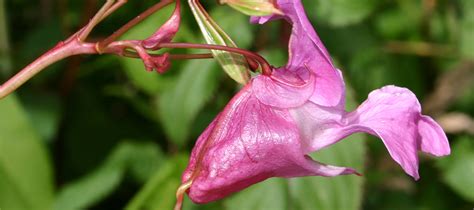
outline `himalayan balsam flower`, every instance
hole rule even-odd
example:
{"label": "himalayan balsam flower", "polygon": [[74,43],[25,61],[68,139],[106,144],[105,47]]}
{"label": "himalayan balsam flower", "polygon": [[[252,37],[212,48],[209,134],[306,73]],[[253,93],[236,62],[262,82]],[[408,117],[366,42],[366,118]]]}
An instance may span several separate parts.
{"label": "himalayan balsam flower", "polygon": [[421,151],[437,156],[444,156],[450,154],[450,148],[445,134],[438,124],[430,117],[422,115],[420,105],[415,95],[407,89],[394,86],[387,86],[370,93],[367,100],[354,111],[348,113],[344,109],[344,85],[341,73],[333,65],[329,55],[307,18],[300,0],[278,0],[277,5],[284,14],[264,17],[254,17],[251,21],[262,24],[273,19],[283,18],[293,25],[289,45],[290,57],[286,66],[273,70],[272,75],[260,75],[252,79],[230,102],[199,137],[191,156],[190,162],[182,178],[183,183],[191,183],[188,193],[190,198],[197,203],[205,203],[219,199],[271,177],[332,176],[357,173],[354,169],[327,165],[311,159],[308,154],[322,149],[339,141],[352,133],[365,132],[378,137],[382,140],[393,159],[413,178],[419,179],[417,151]]}

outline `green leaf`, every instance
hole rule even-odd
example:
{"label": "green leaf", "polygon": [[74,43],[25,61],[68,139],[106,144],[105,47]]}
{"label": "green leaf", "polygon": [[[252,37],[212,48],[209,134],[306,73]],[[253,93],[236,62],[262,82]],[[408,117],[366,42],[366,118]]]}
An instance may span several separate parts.
{"label": "green leaf", "polygon": [[139,180],[143,182],[149,178],[155,171],[161,162],[162,154],[153,143],[135,143],[126,141],[118,145],[107,159],[103,165],[96,170],[77,181],[69,184],[62,188],[56,200],[54,209],[61,210],[65,210],[84,209],[89,207],[111,194],[119,185],[123,178],[126,171],[130,170]]}
{"label": "green leaf", "polygon": [[265,16],[275,14],[281,14],[281,11],[275,7],[271,0],[220,0],[220,3],[224,3],[227,4],[233,8],[247,15],[252,16]]}
{"label": "green leaf", "polygon": [[461,7],[463,12],[463,16],[461,26],[461,33],[460,46],[462,54],[466,57],[474,60],[474,1],[468,0],[462,0],[461,3]]}
{"label": "green leaf", "polygon": [[239,192],[233,196],[225,200],[224,199],[225,210],[244,210],[248,209],[257,210],[265,210],[269,209],[274,210],[287,210],[291,202],[287,191],[288,187],[288,181],[285,179],[277,178],[273,178],[260,183],[259,183],[241,192]]}
{"label": "green leaf", "polygon": [[57,132],[59,128],[59,124],[61,119],[62,107],[58,96],[49,94],[45,94],[40,92],[29,92],[30,94],[26,93],[23,95],[22,100],[25,104],[25,108],[31,120],[34,127],[40,135],[42,139],[49,143],[53,141]]}
{"label": "green leaf", "polygon": [[443,178],[446,183],[456,192],[464,198],[472,202],[474,202],[474,183],[474,138],[466,136],[457,139],[456,144],[452,147],[452,151],[450,156],[444,158],[439,161],[439,165],[442,170],[443,174]]}
{"label": "green leaf", "polygon": [[[326,178],[328,177],[307,177],[289,180],[290,190],[292,198],[292,202],[294,205],[294,209],[307,210],[317,209],[322,210],[340,209],[349,210],[356,210],[360,208],[363,194],[362,190],[363,178],[353,175]],[[359,171],[363,171],[364,155],[365,151],[364,146],[363,135],[354,135],[346,139],[321,151],[316,152],[313,156],[314,159],[325,163],[333,165],[353,167]]]}
{"label": "green leaf", "polygon": [[[208,44],[220,45],[232,47],[237,47],[230,37],[226,34],[201,6],[202,5],[197,5],[195,1],[189,1],[189,5],[205,39]],[[212,50],[214,57],[219,63],[226,73],[233,79],[237,82],[241,84],[246,84],[250,79],[250,75],[248,66],[245,57],[241,55],[222,51]]]}
{"label": "green leaf", "polygon": [[181,71],[177,80],[173,86],[162,92],[158,102],[161,122],[163,123],[164,129],[169,138],[175,143],[182,146],[188,138],[193,125],[193,121],[209,99],[216,90],[218,82],[219,71],[216,71],[215,65],[212,61],[206,60],[191,60],[179,71]]}
{"label": "green leaf", "polygon": [[306,0],[305,3],[307,11],[315,10],[315,12],[311,12],[307,14],[317,15],[317,19],[324,20],[333,26],[341,27],[353,24],[357,24],[365,19],[375,10],[377,6],[380,1],[376,0],[360,0],[356,1],[350,0]]}
{"label": "green leaf", "polygon": [[61,210],[69,210],[84,209],[96,203],[104,198],[116,189],[121,181],[123,177],[123,168],[108,167],[104,167],[99,169],[77,181],[67,185],[61,190],[56,201],[54,209]]}
{"label": "green leaf", "polygon": [[181,179],[180,179],[182,171],[185,169],[187,161],[187,156],[177,156],[171,159],[170,159],[163,164],[156,172],[153,176],[144,186],[139,192],[128,204],[125,209],[128,210],[144,210],[167,209],[172,209],[175,203],[175,193],[177,189],[181,183]]}
{"label": "green leaf", "polygon": [[358,100],[363,101],[372,90],[380,88],[388,84],[392,84],[408,88],[418,95],[423,95],[425,88],[425,81],[423,78],[427,76],[421,71],[417,71],[420,67],[418,61],[413,57],[383,54],[379,49],[367,48],[364,53],[355,54],[350,63],[345,74],[356,91]]}
{"label": "green leaf", "polygon": [[254,34],[252,30],[252,25],[250,24],[247,16],[237,13],[230,15],[228,14],[234,12],[230,9],[225,7],[218,7],[220,8],[214,9],[210,12],[211,16],[215,18],[224,31],[230,36],[234,37],[234,41],[242,48],[250,48],[254,40]]}
{"label": "green leaf", "polygon": [[50,163],[44,147],[39,136],[31,125],[24,111],[14,95],[12,95],[4,99],[0,100],[0,114],[1,118],[0,123],[0,209],[26,210],[33,209],[46,210],[51,208],[53,197],[53,180]]}

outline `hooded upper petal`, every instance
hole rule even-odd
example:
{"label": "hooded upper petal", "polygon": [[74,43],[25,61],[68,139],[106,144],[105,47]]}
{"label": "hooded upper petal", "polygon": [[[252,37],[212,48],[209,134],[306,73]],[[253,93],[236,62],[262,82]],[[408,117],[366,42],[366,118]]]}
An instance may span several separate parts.
{"label": "hooded upper petal", "polygon": [[297,123],[302,135],[302,140],[308,147],[308,151],[315,151],[335,143],[347,136],[353,133],[360,132],[365,132],[381,138],[393,159],[402,166],[406,173],[417,179],[419,178],[418,169],[418,161],[417,152],[420,150],[438,156],[448,155],[450,152],[449,144],[446,136],[438,124],[430,118],[421,114],[421,107],[415,95],[407,89],[394,86],[387,86],[370,93],[368,99],[354,111],[346,114],[337,109],[324,107],[319,107],[313,104],[307,104],[291,111],[292,115]]}
{"label": "hooded upper petal", "polygon": [[282,108],[288,108],[300,106],[307,102],[312,95],[314,91],[315,78],[313,74],[307,70],[301,70],[299,73],[287,71],[284,67],[273,71],[271,76],[259,76],[253,79],[252,89],[259,101],[267,105]]}
{"label": "hooded upper petal", "polygon": [[190,163],[183,176],[183,183],[192,180],[192,184],[188,192],[190,198],[197,203],[204,203],[219,199],[229,194],[245,188],[250,185],[264,180],[270,177],[290,177],[316,175],[323,176],[332,176],[355,173],[354,169],[325,165],[312,160],[303,150],[298,130],[288,111],[263,104],[258,100],[253,91],[250,83],[239,92],[199,138],[192,152]]}
{"label": "hooded upper petal", "polygon": [[322,43],[311,24],[306,15],[302,4],[300,0],[277,0],[278,7],[283,13],[283,15],[274,15],[263,17],[253,17],[250,21],[261,24],[273,19],[283,18],[292,24],[292,33],[289,42],[289,60],[285,68],[289,71],[295,71],[307,66],[316,76],[315,83],[315,88],[310,100],[317,104],[325,106],[335,106],[343,103],[344,97],[344,84],[342,79],[332,62],[328,52]]}

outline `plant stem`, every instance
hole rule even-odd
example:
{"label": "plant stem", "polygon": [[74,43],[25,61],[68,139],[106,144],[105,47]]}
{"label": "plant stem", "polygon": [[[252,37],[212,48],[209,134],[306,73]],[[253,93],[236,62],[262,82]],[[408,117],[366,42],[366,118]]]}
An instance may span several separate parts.
{"label": "plant stem", "polygon": [[129,30],[129,29],[138,24],[148,17],[164,7],[175,1],[173,0],[163,0],[158,3],[154,5],[124,25],[121,28],[116,31],[111,35],[102,41],[98,43],[97,48],[99,50],[104,48],[117,39]]}
{"label": "plant stem", "polygon": [[116,0],[107,0],[106,2],[96,14],[83,29],[82,28],[79,36],[79,40],[82,41],[84,41],[88,36],[95,26],[102,21],[105,17],[105,15],[110,8],[114,5],[115,1]]}
{"label": "plant stem", "polygon": [[265,75],[271,75],[272,70],[272,66],[261,56],[258,54],[244,49],[225,46],[219,45],[204,44],[186,43],[163,43],[158,45],[161,48],[182,48],[203,49],[220,50],[230,52],[241,54],[248,58],[250,58],[254,60],[260,64],[262,68],[262,73]]}
{"label": "plant stem", "polygon": [[97,53],[95,50],[95,45],[88,43],[81,43],[77,40],[67,43],[61,42],[52,49],[43,55],[27,66],[3,84],[0,87],[0,99],[5,97],[14,91],[20,86],[30,79],[35,75],[48,66],[58,61],[73,55],[82,54],[93,54]]}

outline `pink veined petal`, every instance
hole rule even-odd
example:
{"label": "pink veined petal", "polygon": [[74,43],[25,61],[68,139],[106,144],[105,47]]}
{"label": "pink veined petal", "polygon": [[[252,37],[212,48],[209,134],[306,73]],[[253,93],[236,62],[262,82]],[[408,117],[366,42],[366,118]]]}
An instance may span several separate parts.
{"label": "pink veined petal", "polygon": [[302,151],[298,131],[291,117],[286,109],[277,109],[263,104],[255,97],[249,84],[240,91],[199,138],[195,148],[192,153],[190,163],[183,176],[183,183],[192,178],[193,182],[188,192],[190,198],[196,203],[204,203],[216,200],[243,189],[253,184],[271,177],[290,177],[316,175],[323,176],[333,176],[356,173],[353,169],[326,165],[314,161]]}
{"label": "pink veined petal", "polygon": [[305,78],[301,78],[300,75],[293,72],[289,72],[284,69],[275,69],[271,76],[260,75],[253,79],[252,89],[259,101],[267,105],[282,108],[287,108],[301,106],[310,98],[314,90],[314,81],[315,79],[313,73],[307,72]]}
{"label": "pink veined petal", "polygon": [[357,110],[347,114],[344,114],[343,110],[329,107],[323,107],[313,104],[308,104],[290,111],[295,120],[299,126],[303,141],[310,152],[315,151],[333,144],[350,135],[357,132],[365,132],[381,138],[393,159],[402,166],[406,173],[419,180],[418,167],[418,159],[417,152],[420,150],[437,156],[441,156],[449,154],[450,150],[448,141],[444,133],[437,123],[430,118],[426,116],[421,115],[421,107],[415,95],[407,89],[393,86],[386,86],[386,87],[373,91],[365,102],[359,106]]}
{"label": "pink veined petal", "polygon": [[418,122],[418,128],[421,139],[421,144],[419,149],[420,149],[424,152],[431,154],[435,156],[445,156],[450,154],[450,147],[446,135],[438,123],[435,122],[431,117],[423,115]]}
{"label": "pink veined petal", "polygon": [[[344,93],[344,86],[343,81],[333,65],[330,56],[311,24],[306,15],[302,4],[300,0],[277,0],[278,7],[284,13],[283,17],[293,25],[292,32],[289,43],[289,60],[286,66],[287,71],[294,71],[302,67],[307,66],[316,75],[315,86],[315,91],[310,100],[317,104],[325,106],[336,106],[341,103]],[[255,17],[251,20],[260,24],[283,16],[273,15],[265,17]]]}
{"label": "pink veined petal", "polygon": [[384,143],[393,159],[402,166],[407,173],[416,179],[419,179],[418,170],[418,160],[417,153],[419,141],[418,127],[417,123],[420,118],[421,113],[421,108],[418,101],[413,93],[407,89],[393,86],[387,86],[370,93],[368,99],[362,104],[354,112],[350,113],[347,117],[349,127],[345,128],[350,132],[361,131],[380,137]]}

